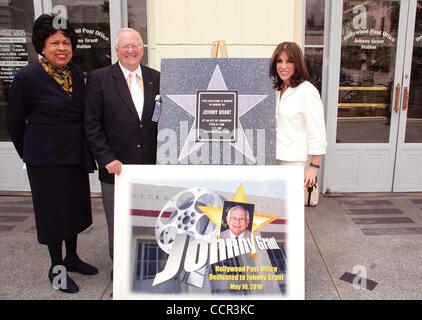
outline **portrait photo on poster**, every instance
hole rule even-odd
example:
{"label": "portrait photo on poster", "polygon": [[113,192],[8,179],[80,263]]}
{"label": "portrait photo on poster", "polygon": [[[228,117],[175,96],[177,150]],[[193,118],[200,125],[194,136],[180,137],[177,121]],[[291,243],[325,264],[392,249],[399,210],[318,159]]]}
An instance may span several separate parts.
{"label": "portrait photo on poster", "polygon": [[228,239],[233,238],[237,239],[242,238],[250,238],[252,233],[252,229],[254,210],[255,205],[254,204],[235,202],[229,201],[225,201],[224,204],[221,222],[220,239]]}

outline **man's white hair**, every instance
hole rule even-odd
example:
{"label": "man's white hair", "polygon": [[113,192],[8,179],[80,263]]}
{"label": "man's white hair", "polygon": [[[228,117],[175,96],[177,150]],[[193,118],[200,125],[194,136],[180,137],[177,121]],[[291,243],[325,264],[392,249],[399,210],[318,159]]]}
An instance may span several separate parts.
{"label": "man's white hair", "polygon": [[236,209],[242,209],[245,213],[246,211],[246,215],[247,221],[250,221],[250,215],[248,210],[244,207],[240,205],[237,205],[229,209],[228,213],[227,214],[227,219],[230,219],[231,217],[232,211],[234,211]]}
{"label": "man's white hair", "polygon": [[123,33],[129,32],[133,32],[137,34],[139,38],[140,44],[143,44],[142,36],[141,35],[136,29],[130,28],[123,28],[119,30],[117,34],[116,47],[119,42],[120,38]]}

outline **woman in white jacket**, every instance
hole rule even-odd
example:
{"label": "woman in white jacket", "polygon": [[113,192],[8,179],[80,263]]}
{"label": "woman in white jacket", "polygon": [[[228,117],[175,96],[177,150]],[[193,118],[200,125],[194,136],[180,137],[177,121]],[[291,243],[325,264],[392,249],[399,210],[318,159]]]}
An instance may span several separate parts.
{"label": "woman in white jacket", "polygon": [[320,166],[321,158],[325,153],[327,147],[323,105],[318,91],[309,81],[309,76],[301,48],[294,42],[283,42],[277,46],[272,57],[270,67],[270,75],[273,80],[274,87],[277,91],[277,136],[276,153],[277,163],[282,165],[299,164],[303,165],[305,169],[304,180],[305,186],[313,186],[316,181],[317,172]]}

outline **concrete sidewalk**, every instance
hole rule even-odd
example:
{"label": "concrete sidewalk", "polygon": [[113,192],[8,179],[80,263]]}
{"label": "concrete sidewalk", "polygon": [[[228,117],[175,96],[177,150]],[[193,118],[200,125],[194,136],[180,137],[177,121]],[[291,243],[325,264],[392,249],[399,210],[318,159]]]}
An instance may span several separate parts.
{"label": "concrete sidewalk", "polygon": [[32,299],[45,299],[49,300],[60,299],[86,299],[90,300],[109,299],[112,291],[112,283],[110,277],[110,272],[112,264],[108,254],[108,247],[107,228],[101,198],[92,198],[93,216],[93,225],[78,237],[78,253],[82,259],[96,266],[100,271],[98,275],[92,276],[85,276],[75,273],[70,274],[72,278],[79,285],[80,291],[76,294],[66,294],[53,290],[47,277],[47,273],[50,263],[47,247],[39,244],[37,240],[31,197],[0,197],[0,271],[0,299],[17,299],[21,300]]}
{"label": "concrete sidewalk", "polygon": [[[342,197],[323,198],[318,207],[306,210],[306,238],[305,242],[306,292],[306,299],[422,299],[422,271],[420,267],[422,263],[422,194],[410,196],[393,194],[380,196],[354,194]],[[367,289],[361,289],[357,278],[351,274],[356,274],[364,278],[360,285],[366,285]]]}
{"label": "concrete sidewalk", "polygon": [[[422,194],[410,195],[389,194],[385,195],[360,195],[354,194],[340,197],[322,197],[317,208],[306,208],[305,239],[306,299],[422,299],[422,271],[419,267],[422,263]],[[31,197],[19,197],[1,196],[0,202],[0,299],[110,299],[112,284],[110,279],[111,261],[108,254],[106,223],[100,198],[93,198],[93,225],[80,236],[78,241],[79,253],[81,258],[101,269],[98,275],[90,277],[72,273],[72,277],[80,287],[80,292],[75,295],[63,294],[52,289],[47,278],[49,259],[47,248],[37,243],[32,208]],[[357,274],[363,278],[357,278],[352,274]]]}

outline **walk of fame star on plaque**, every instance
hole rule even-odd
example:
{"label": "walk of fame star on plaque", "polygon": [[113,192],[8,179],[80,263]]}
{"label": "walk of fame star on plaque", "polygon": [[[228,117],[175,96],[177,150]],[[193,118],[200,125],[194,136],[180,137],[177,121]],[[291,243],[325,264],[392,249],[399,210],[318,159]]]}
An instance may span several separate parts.
{"label": "walk of fame star on plaque", "polygon": [[[227,144],[239,154],[243,156],[249,164],[273,164],[271,159],[275,159],[275,97],[268,74],[268,59],[163,59],[162,71],[161,95],[168,104],[168,117],[163,119],[174,126],[175,118],[189,117],[189,133],[184,137],[180,137],[177,156],[177,164],[181,163],[210,143],[219,142]],[[205,64],[209,71],[212,64],[212,74],[194,75],[196,81],[190,81],[182,71],[175,72],[177,63],[181,66],[186,65],[186,72],[195,65],[195,73],[201,64]],[[160,129],[170,127],[160,121]],[[166,83],[170,83],[171,90],[166,90]],[[221,138],[217,139],[212,138],[217,134],[221,134]],[[213,100],[208,100],[211,95],[218,96]],[[171,63],[171,68],[166,68],[166,63]],[[176,105],[179,109],[178,114],[174,111]],[[171,70],[171,74],[166,75],[167,70]],[[177,77],[185,77],[179,82]],[[258,135],[262,142],[258,143]],[[230,164],[238,164],[232,160]],[[162,111],[166,112],[165,104]],[[225,161],[219,164],[229,164]],[[253,131],[252,135],[246,130]],[[205,136],[200,133],[205,131]],[[160,164],[160,155],[158,159]]]}

